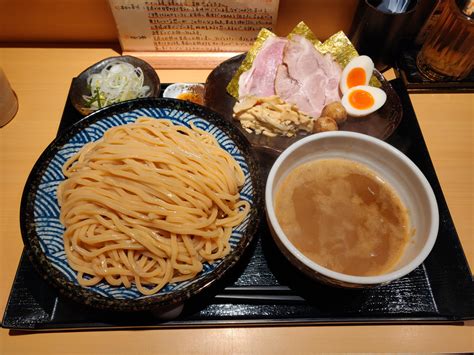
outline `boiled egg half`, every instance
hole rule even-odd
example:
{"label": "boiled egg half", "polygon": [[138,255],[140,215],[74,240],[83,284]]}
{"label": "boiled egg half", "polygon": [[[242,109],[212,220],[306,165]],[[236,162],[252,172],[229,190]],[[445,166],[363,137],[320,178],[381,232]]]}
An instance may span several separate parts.
{"label": "boiled egg half", "polygon": [[341,74],[340,87],[342,94],[344,94],[351,88],[357,86],[364,85],[368,85],[370,79],[373,73],[374,68],[374,64],[371,58],[367,56],[363,55],[354,58],[346,65]]}
{"label": "boiled egg half", "polygon": [[350,88],[343,96],[341,102],[349,115],[355,117],[365,116],[376,111],[383,106],[386,101],[387,97],[386,93],[382,90],[378,88],[366,85],[358,85]]}

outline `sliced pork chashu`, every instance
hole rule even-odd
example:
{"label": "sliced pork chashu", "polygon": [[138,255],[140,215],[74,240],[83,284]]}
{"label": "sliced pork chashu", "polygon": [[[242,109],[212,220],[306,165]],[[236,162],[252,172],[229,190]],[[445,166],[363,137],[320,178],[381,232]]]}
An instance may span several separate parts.
{"label": "sliced pork chashu", "polygon": [[340,98],[338,88],[341,72],[339,65],[333,61],[330,54],[323,55],[316,50],[312,43],[302,36],[295,35],[286,45],[284,49],[283,58],[282,62],[277,69],[274,86],[276,94],[286,101],[294,104],[303,112],[313,117],[319,117],[325,105],[333,101],[338,101]]}
{"label": "sliced pork chashu", "polygon": [[273,37],[269,37],[264,43],[253,62],[252,67],[248,70],[240,75],[239,82],[239,98],[251,95],[259,97],[266,97],[275,95],[275,78],[277,69],[282,62],[283,58],[283,52],[286,45],[289,41],[287,38]]}

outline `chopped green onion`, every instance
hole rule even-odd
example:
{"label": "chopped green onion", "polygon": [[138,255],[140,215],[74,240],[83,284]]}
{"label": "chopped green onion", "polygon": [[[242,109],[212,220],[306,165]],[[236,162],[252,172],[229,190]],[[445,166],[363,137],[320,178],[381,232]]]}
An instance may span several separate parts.
{"label": "chopped green onion", "polygon": [[87,84],[91,91],[91,95],[82,95],[86,106],[94,110],[119,102],[138,98],[150,96],[150,88],[144,84],[144,75],[142,69],[120,60],[115,60],[107,66],[99,73],[90,75],[87,80]]}

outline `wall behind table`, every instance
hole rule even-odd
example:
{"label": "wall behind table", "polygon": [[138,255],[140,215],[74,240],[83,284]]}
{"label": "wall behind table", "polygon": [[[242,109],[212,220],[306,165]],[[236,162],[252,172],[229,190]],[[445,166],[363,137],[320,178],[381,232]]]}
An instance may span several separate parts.
{"label": "wall behind table", "polygon": [[[107,0],[0,0],[0,42],[17,43],[32,42],[93,43],[118,42],[118,36],[112,14]],[[305,21],[322,41],[340,29],[348,33],[358,0],[280,0],[280,7],[276,32],[280,35],[285,35],[301,20]]]}
{"label": "wall behind table", "polygon": [[107,0],[0,0],[0,42],[70,42],[74,43],[81,42],[115,42],[119,40],[112,14]]}

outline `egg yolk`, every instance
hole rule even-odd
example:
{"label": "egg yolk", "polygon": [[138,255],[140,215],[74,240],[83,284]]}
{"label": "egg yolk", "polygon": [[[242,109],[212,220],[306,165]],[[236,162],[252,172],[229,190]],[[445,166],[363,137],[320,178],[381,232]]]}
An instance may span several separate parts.
{"label": "egg yolk", "polygon": [[354,90],[349,96],[349,102],[354,108],[362,110],[367,109],[373,106],[375,101],[373,96],[368,92],[363,90]]}
{"label": "egg yolk", "polygon": [[366,74],[364,69],[360,67],[356,67],[351,70],[350,71],[347,76],[347,84],[348,88],[355,87],[353,86],[365,85],[366,83]]}

